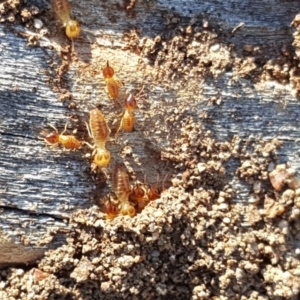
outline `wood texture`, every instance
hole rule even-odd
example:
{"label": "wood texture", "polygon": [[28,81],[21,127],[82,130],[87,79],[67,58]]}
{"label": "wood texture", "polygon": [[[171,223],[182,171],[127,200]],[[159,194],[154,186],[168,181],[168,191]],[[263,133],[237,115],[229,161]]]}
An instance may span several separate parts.
{"label": "wood texture", "polygon": [[[262,140],[276,137],[284,143],[279,153],[279,161],[290,161],[295,168],[299,169],[299,126],[300,116],[298,100],[292,96],[290,87],[273,82],[255,84],[251,81],[240,78],[234,81],[232,70],[215,79],[191,81],[190,91],[182,94],[180,83],[164,80],[157,82],[149,75],[154,69],[146,60],[125,49],[126,44],[122,38],[123,33],[135,28],[141,31],[140,37],[154,37],[169,29],[168,19],[176,16],[183,25],[200,15],[210,20],[226,32],[230,32],[241,23],[245,24],[228,37],[227,43],[234,43],[238,50],[247,44],[274,46],[274,51],[282,45],[290,45],[292,40],[292,28],[288,27],[300,7],[299,1],[171,1],[136,1],[132,19],[124,8],[124,3],[120,1],[75,1],[71,2],[72,14],[83,26],[83,35],[73,44],[80,60],[70,64],[70,69],[62,79],[77,105],[77,111],[67,109],[68,102],[61,103],[49,82],[52,78],[53,64],[60,64],[60,47],[68,43],[61,28],[51,17],[50,9],[40,2],[34,4],[46,11],[41,18],[51,33],[50,37],[42,39],[40,46],[31,47],[17,33],[29,31],[23,27],[6,24],[0,27],[0,99],[1,103],[0,118],[0,205],[4,211],[0,217],[3,230],[19,242],[22,235],[26,235],[31,244],[35,244],[46,231],[54,227],[67,227],[65,221],[75,209],[86,207],[110,190],[110,183],[96,182],[90,171],[90,161],[84,157],[87,152],[66,151],[61,148],[50,149],[38,136],[38,132],[50,122],[61,130],[67,121],[71,130],[77,128],[79,139],[87,139],[83,123],[88,120],[88,111],[100,105],[114,132],[118,126],[120,108],[109,101],[104,90],[101,68],[108,59],[114,66],[118,75],[125,83],[127,91],[137,92],[144,86],[145,93],[139,104],[136,129],[132,134],[121,133],[117,141],[113,139],[107,144],[113,156],[112,166],[116,160],[125,160],[132,177],[142,181],[145,174],[149,183],[156,183],[157,176],[176,172],[170,164],[159,161],[160,151],[169,144],[172,139],[170,132],[179,132],[178,124],[167,127],[165,120],[178,103],[186,103],[186,114],[198,119],[205,111],[208,117],[202,120],[205,127],[213,132],[217,139],[229,139],[235,134],[246,140],[250,135],[261,136]],[[227,174],[228,180],[237,190],[238,200],[243,200],[250,192],[245,185],[240,185],[233,162],[232,173]],[[209,104],[213,95],[222,98],[220,105]],[[125,153],[129,145],[132,149],[132,156]]]}

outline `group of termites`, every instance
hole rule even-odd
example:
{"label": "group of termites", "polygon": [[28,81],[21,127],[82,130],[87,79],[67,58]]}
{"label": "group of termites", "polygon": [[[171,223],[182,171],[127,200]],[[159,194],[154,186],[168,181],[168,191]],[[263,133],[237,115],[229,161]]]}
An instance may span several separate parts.
{"label": "group of termites", "polygon": [[[131,188],[128,175],[123,164],[117,163],[114,168],[112,179],[114,193],[117,199],[116,200],[106,197],[103,204],[103,209],[106,214],[107,218],[111,219],[119,215],[128,215],[131,217],[140,212],[149,202],[160,198],[161,190],[157,187],[151,187],[145,184],[137,183]],[[81,142],[73,135],[66,135],[67,123],[63,132],[59,133],[55,127],[49,124],[55,131],[43,133],[43,138],[47,144],[54,145],[61,144],[64,148],[74,150],[79,149],[84,144],[93,149],[92,157],[94,165],[100,168],[104,168],[109,165],[111,157],[110,152],[106,147],[106,143],[109,138],[110,130],[104,116],[100,110],[96,108],[89,111],[89,124],[85,123],[90,137],[93,141],[93,146],[86,142]],[[65,34],[72,40],[80,35],[80,26],[78,22],[70,18],[70,8],[68,0],[51,0],[53,9],[56,13],[66,30]],[[106,84],[106,91],[110,99],[117,100],[120,95],[120,86],[123,84],[117,78],[113,69],[108,61],[102,71]],[[122,117],[117,133],[121,130],[127,132],[131,132],[134,127],[134,110],[137,106],[136,100],[130,93],[126,98],[124,105],[125,111]]]}

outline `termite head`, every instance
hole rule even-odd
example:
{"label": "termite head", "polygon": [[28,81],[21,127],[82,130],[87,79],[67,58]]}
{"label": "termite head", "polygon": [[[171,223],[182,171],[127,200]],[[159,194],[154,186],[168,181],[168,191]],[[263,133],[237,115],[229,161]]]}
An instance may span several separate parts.
{"label": "termite head", "polygon": [[48,142],[50,144],[57,144],[59,141],[59,135],[57,131],[53,132],[52,132],[45,136],[45,138],[44,138],[46,142]]}
{"label": "termite head", "polygon": [[114,75],[114,70],[113,68],[109,66],[109,62],[107,60],[107,64],[105,68],[103,68],[103,74],[104,78],[112,78]]}
{"label": "termite head", "polygon": [[107,167],[110,161],[110,153],[107,149],[103,148],[105,149],[97,149],[96,153],[94,157],[94,162],[98,167],[102,168]]}
{"label": "termite head", "polygon": [[75,20],[71,20],[67,23],[66,28],[66,35],[71,39],[77,38],[79,36],[80,32],[81,31],[79,22]]}
{"label": "termite head", "polygon": [[155,187],[151,187],[148,192],[148,199],[151,201],[153,201],[160,198],[161,194],[161,190],[159,188]]}
{"label": "termite head", "polygon": [[129,197],[135,202],[140,202],[144,201],[145,197],[146,197],[147,193],[146,187],[140,183],[138,183],[133,186],[133,187]]}
{"label": "termite head", "polygon": [[157,186],[158,184],[154,187],[150,187],[148,193],[148,199],[149,201],[153,201],[160,198],[161,194],[164,189],[164,187],[165,181],[168,175],[166,175],[163,181],[162,189]]}
{"label": "termite head", "polygon": [[120,204],[120,214],[123,215],[127,215],[131,217],[134,217],[136,213],[135,208],[128,202],[124,202]]}
{"label": "termite head", "polygon": [[125,101],[125,107],[130,110],[135,109],[137,106],[137,104],[135,99],[132,95],[131,93]]}
{"label": "termite head", "polygon": [[136,183],[132,189],[132,190],[129,196],[129,201],[134,205],[137,212],[141,212],[149,202],[148,195],[148,187],[145,185],[140,183]]}
{"label": "termite head", "polygon": [[118,215],[119,211],[117,205],[112,202],[113,201],[107,200],[104,203],[103,207],[104,213],[105,213],[107,218],[109,219],[113,219],[114,218]]}

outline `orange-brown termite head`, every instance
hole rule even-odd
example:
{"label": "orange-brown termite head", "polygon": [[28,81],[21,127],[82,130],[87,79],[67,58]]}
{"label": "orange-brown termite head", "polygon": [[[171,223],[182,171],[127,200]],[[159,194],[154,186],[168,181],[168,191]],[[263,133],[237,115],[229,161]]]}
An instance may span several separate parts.
{"label": "orange-brown termite head", "polygon": [[137,103],[135,99],[132,95],[133,94],[130,94],[125,101],[125,106],[127,110],[132,110],[136,108],[137,107]]}
{"label": "orange-brown termite head", "polygon": [[148,197],[149,201],[153,201],[160,198],[161,194],[161,190],[157,187],[150,187],[149,191],[148,192]]}
{"label": "orange-brown termite head", "polygon": [[94,156],[94,162],[98,167],[103,168],[107,167],[110,162],[110,160],[111,156],[109,151],[104,147],[102,148],[98,148],[95,150],[96,152]]}
{"label": "orange-brown termite head", "polygon": [[106,66],[107,67],[104,67],[102,71],[103,71],[103,75],[105,79],[112,78],[114,75],[114,69],[110,66],[108,60]]}
{"label": "orange-brown termite head", "polygon": [[146,185],[140,183],[136,183],[133,187],[131,192],[129,196],[129,201],[135,205],[137,212],[141,212],[147,204],[149,202],[148,197],[148,189]]}
{"label": "orange-brown termite head", "polygon": [[153,201],[160,198],[161,196],[161,194],[164,189],[164,187],[165,181],[168,175],[166,175],[163,181],[162,189],[161,187],[160,189],[157,185],[153,187],[150,187],[148,191],[148,197],[149,201]]}
{"label": "orange-brown termite head", "polygon": [[133,187],[130,194],[130,201],[135,202],[140,202],[144,201],[146,196],[147,196],[147,191],[145,186],[140,183],[136,183]]}
{"label": "orange-brown termite head", "polygon": [[119,211],[121,215],[127,215],[131,217],[134,217],[136,213],[135,208],[128,202],[121,202],[119,206]]}
{"label": "orange-brown termite head", "polygon": [[103,146],[109,137],[110,131],[107,124],[104,116],[101,112],[101,111],[97,109],[94,109],[90,111],[90,128],[92,137],[94,140],[95,147],[98,148],[98,147],[103,148]]}
{"label": "orange-brown termite head", "polygon": [[107,200],[104,202],[103,209],[107,219],[112,219],[116,217],[118,215],[119,211],[118,206],[111,201],[109,200]]}
{"label": "orange-brown termite head", "polygon": [[114,191],[117,197],[120,202],[128,202],[128,198],[131,191],[128,174],[127,173],[124,167],[120,164],[116,164],[113,174],[113,183]]}
{"label": "orange-brown termite head", "polygon": [[57,131],[53,132],[52,132],[45,136],[45,138],[44,138],[47,143],[52,144],[57,144],[59,141],[59,135]]}

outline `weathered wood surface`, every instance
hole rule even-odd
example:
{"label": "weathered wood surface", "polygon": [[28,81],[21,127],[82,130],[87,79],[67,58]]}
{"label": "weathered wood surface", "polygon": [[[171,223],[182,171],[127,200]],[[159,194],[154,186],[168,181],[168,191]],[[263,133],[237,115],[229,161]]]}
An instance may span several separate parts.
{"label": "weathered wood surface", "polygon": [[[107,145],[112,153],[113,161],[126,159],[127,166],[133,169],[133,175],[142,181],[145,174],[149,183],[155,182],[158,174],[163,175],[167,172],[175,172],[169,165],[159,162],[159,152],[169,144],[169,131],[180,131],[178,123],[168,128],[164,120],[178,103],[186,103],[186,114],[200,119],[200,115],[207,111],[207,118],[202,120],[206,128],[212,131],[218,140],[230,139],[235,133],[245,140],[252,134],[265,139],[276,137],[285,143],[279,152],[279,161],[290,161],[294,167],[299,168],[299,135],[300,105],[297,99],[293,97],[289,86],[284,87],[275,82],[257,85],[243,78],[232,84],[232,73],[228,72],[217,79],[193,81],[190,92],[181,93],[181,83],[164,80],[156,83],[151,76],[144,76],[154,68],[146,64],[148,60],[143,60],[144,69],[137,69],[139,56],[124,49],[125,43],[122,39],[123,32],[135,28],[141,29],[141,36],[153,37],[167,30],[169,16],[176,15],[185,27],[189,20],[203,14],[226,31],[230,31],[241,23],[246,23],[230,36],[227,42],[235,44],[238,49],[246,44],[273,45],[277,49],[282,45],[291,45],[293,29],[288,26],[300,8],[299,1],[203,1],[137,1],[134,8],[134,18],[128,18],[123,2],[113,1],[72,1],[72,13],[83,25],[83,34],[74,44],[82,65],[71,63],[69,72],[65,76],[67,87],[77,105],[77,111],[68,110],[67,105],[57,100],[58,96],[48,83],[51,76],[46,72],[53,61],[59,63],[58,53],[59,46],[68,42],[53,19],[45,26],[58,34],[41,40],[41,46],[31,47],[16,33],[29,32],[24,27],[4,24],[0,28],[0,97],[1,101],[0,120],[0,204],[3,210],[1,217],[1,228],[16,239],[25,234],[33,245],[48,230],[54,227],[66,227],[64,220],[76,209],[90,206],[98,195],[109,191],[111,186],[97,185],[90,173],[90,163],[84,156],[84,152],[69,152],[60,148],[52,149],[45,147],[43,140],[38,139],[37,131],[50,123],[62,129],[67,120],[71,129],[79,128],[78,134],[81,139],[87,138],[83,122],[88,120],[88,111],[100,104],[114,130],[118,127],[116,116],[120,109],[114,107],[105,94],[101,68],[107,59],[115,66],[118,75],[126,84],[126,90],[138,92],[144,84],[145,95],[139,106],[136,130],[130,134],[121,133],[117,142],[113,140]],[[238,199],[242,200],[251,191],[241,184],[235,174],[235,166],[227,178],[238,191]],[[209,100],[213,96],[222,97],[221,105],[211,105]],[[127,156],[122,152],[127,145],[132,146],[133,156]],[[49,8],[37,1],[37,6],[46,11],[44,15],[51,16]],[[83,67],[90,68],[86,73]],[[49,48],[50,43],[55,48]]]}

